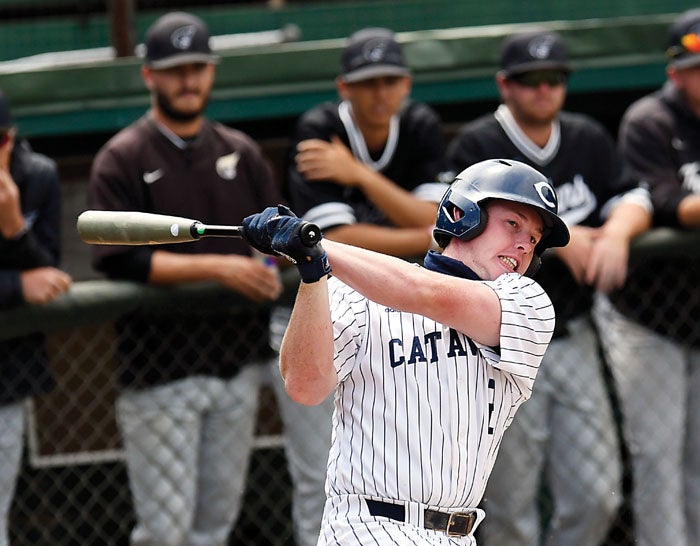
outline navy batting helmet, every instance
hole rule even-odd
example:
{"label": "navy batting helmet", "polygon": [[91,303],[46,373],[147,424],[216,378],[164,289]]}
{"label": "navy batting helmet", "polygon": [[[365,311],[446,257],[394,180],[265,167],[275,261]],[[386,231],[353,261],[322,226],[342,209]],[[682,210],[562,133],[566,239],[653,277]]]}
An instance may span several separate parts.
{"label": "navy batting helmet", "polygon": [[544,225],[544,234],[534,250],[538,257],[546,248],[566,245],[569,241],[569,232],[564,222],[559,218],[557,197],[554,189],[544,175],[535,169],[521,162],[510,160],[494,159],[480,162],[468,167],[457,176],[445,193],[439,206],[436,224],[433,232],[435,240],[444,248],[452,237],[464,240],[470,240],[482,233],[488,220],[487,214],[483,205],[486,200],[499,199],[526,204],[535,207],[543,219]]}

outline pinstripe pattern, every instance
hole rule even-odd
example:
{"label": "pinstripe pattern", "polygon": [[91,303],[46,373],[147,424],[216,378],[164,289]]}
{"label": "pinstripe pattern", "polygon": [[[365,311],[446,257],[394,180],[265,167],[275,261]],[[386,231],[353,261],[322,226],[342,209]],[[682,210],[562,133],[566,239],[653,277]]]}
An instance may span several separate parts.
{"label": "pinstripe pattern", "polygon": [[[498,294],[502,308],[501,345],[496,349],[476,344],[466,336],[425,317],[397,311],[372,302],[336,279],[330,279],[329,288],[335,335],[335,363],[339,378],[335,401],[334,423],[327,488],[330,497],[354,494],[418,502],[437,507],[450,508],[476,507],[480,502],[503,433],[511,421],[518,406],[529,397],[538,366],[551,337],[554,324],[554,312],[549,298],[534,280],[515,274],[507,274],[488,284]],[[393,544],[389,540],[377,543]]]}

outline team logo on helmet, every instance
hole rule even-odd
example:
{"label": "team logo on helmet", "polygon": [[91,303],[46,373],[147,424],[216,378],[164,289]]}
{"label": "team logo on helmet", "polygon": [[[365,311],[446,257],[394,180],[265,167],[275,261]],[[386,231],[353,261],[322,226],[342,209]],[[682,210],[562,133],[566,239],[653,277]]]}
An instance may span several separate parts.
{"label": "team logo on helmet", "polygon": [[538,195],[542,201],[547,207],[549,209],[556,213],[557,209],[557,197],[555,192],[551,185],[547,182],[539,182],[534,184],[534,188]]}
{"label": "team logo on helmet", "polygon": [[542,36],[538,36],[532,39],[528,45],[528,53],[535,59],[539,59],[541,60],[549,58],[555,39],[555,37],[550,35],[546,35]]}
{"label": "team logo on helmet", "polygon": [[188,50],[191,46],[196,29],[194,25],[188,25],[177,29],[171,34],[171,44],[177,49],[184,50]]}

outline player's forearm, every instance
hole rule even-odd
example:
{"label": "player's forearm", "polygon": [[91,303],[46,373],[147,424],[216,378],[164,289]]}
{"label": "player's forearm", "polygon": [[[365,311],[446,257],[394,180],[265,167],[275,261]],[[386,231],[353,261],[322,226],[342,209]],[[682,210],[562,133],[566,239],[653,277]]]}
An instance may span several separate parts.
{"label": "player's forearm", "polygon": [[327,280],[323,279],[315,283],[300,285],[290,321],[285,333],[280,350],[280,371],[285,383],[285,388],[290,397],[300,403],[308,405],[319,405],[336,388],[337,376],[333,360],[334,347],[327,286]]}
{"label": "player's forearm", "polygon": [[494,291],[484,284],[432,272],[394,257],[331,241],[323,242],[335,276],[368,298],[390,308],[422,315],[453,328],[484,344],[495,345],[499,343],[501,313],[500,302]]}
{"label": "player's forearm", "polygon": [[681,201],[678,207],[678,218],[681,225],[688,228],[700,228],[700,196],[694,194],[686,197]]}
{"label": "player's forearm", "polygon": [[410,258],[423,257],[430,247],[433,240],[430,229],[425,227],[419,228],[396,228],[371,224],[360,223],[340,226],[331,229],[323,234],[328,239],[390,255],[403,258]]}
{"label": "player's forearm", "polygon": [[615,207],[604,225],[602,229],[604,236],[608,236],[622,238],[628,242],[632,239],[650,228],[652,221],[651,213],[641,205],[631,202],[622,202]]}
{"label": "player's forearm", "polygon": [[152,254],[149,282],[156,284],[175,284],[185,282],[212,281],[218,280],[217,273],[219,266],[220,256],[205,254],[180,254],[161,250],[157,250]]}
{"label": "player's forearm", "polygon": [[436,219],[437,204],[419,199],[411,193],[405,190],[381,174],[363,165],[359,186],[367,198],[378,208],[383,211],[392,223],[398,227],[418,227],[432,225]]}

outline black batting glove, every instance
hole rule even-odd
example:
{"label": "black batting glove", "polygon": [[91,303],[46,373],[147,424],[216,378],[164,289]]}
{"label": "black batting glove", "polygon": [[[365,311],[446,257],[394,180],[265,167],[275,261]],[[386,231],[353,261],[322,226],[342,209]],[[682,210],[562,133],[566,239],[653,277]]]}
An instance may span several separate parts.
{"label": "black batting glove", "polygon": [[284,256],[294,263],[298,269],[303,283],[314,283],[331,272],[331,268],[325,251],[319,242],[309,246],[301,237],[301,230],[305,222],[295,216],[285,215],[272,218],[267,222],[268,230],[272,234],[271,247],[275,252]]}
{"label": "black batting glove", "polygon": [[246,241],[252,246],[264,254],[279,255],[271,248],[271,234],[268,229],[268,221],[281,215],[288,215],[296,217],[292,211],[282,204],[277,206],[268,207],[261,212],[248,216],[243,220],[242,227],[242,234]]}

